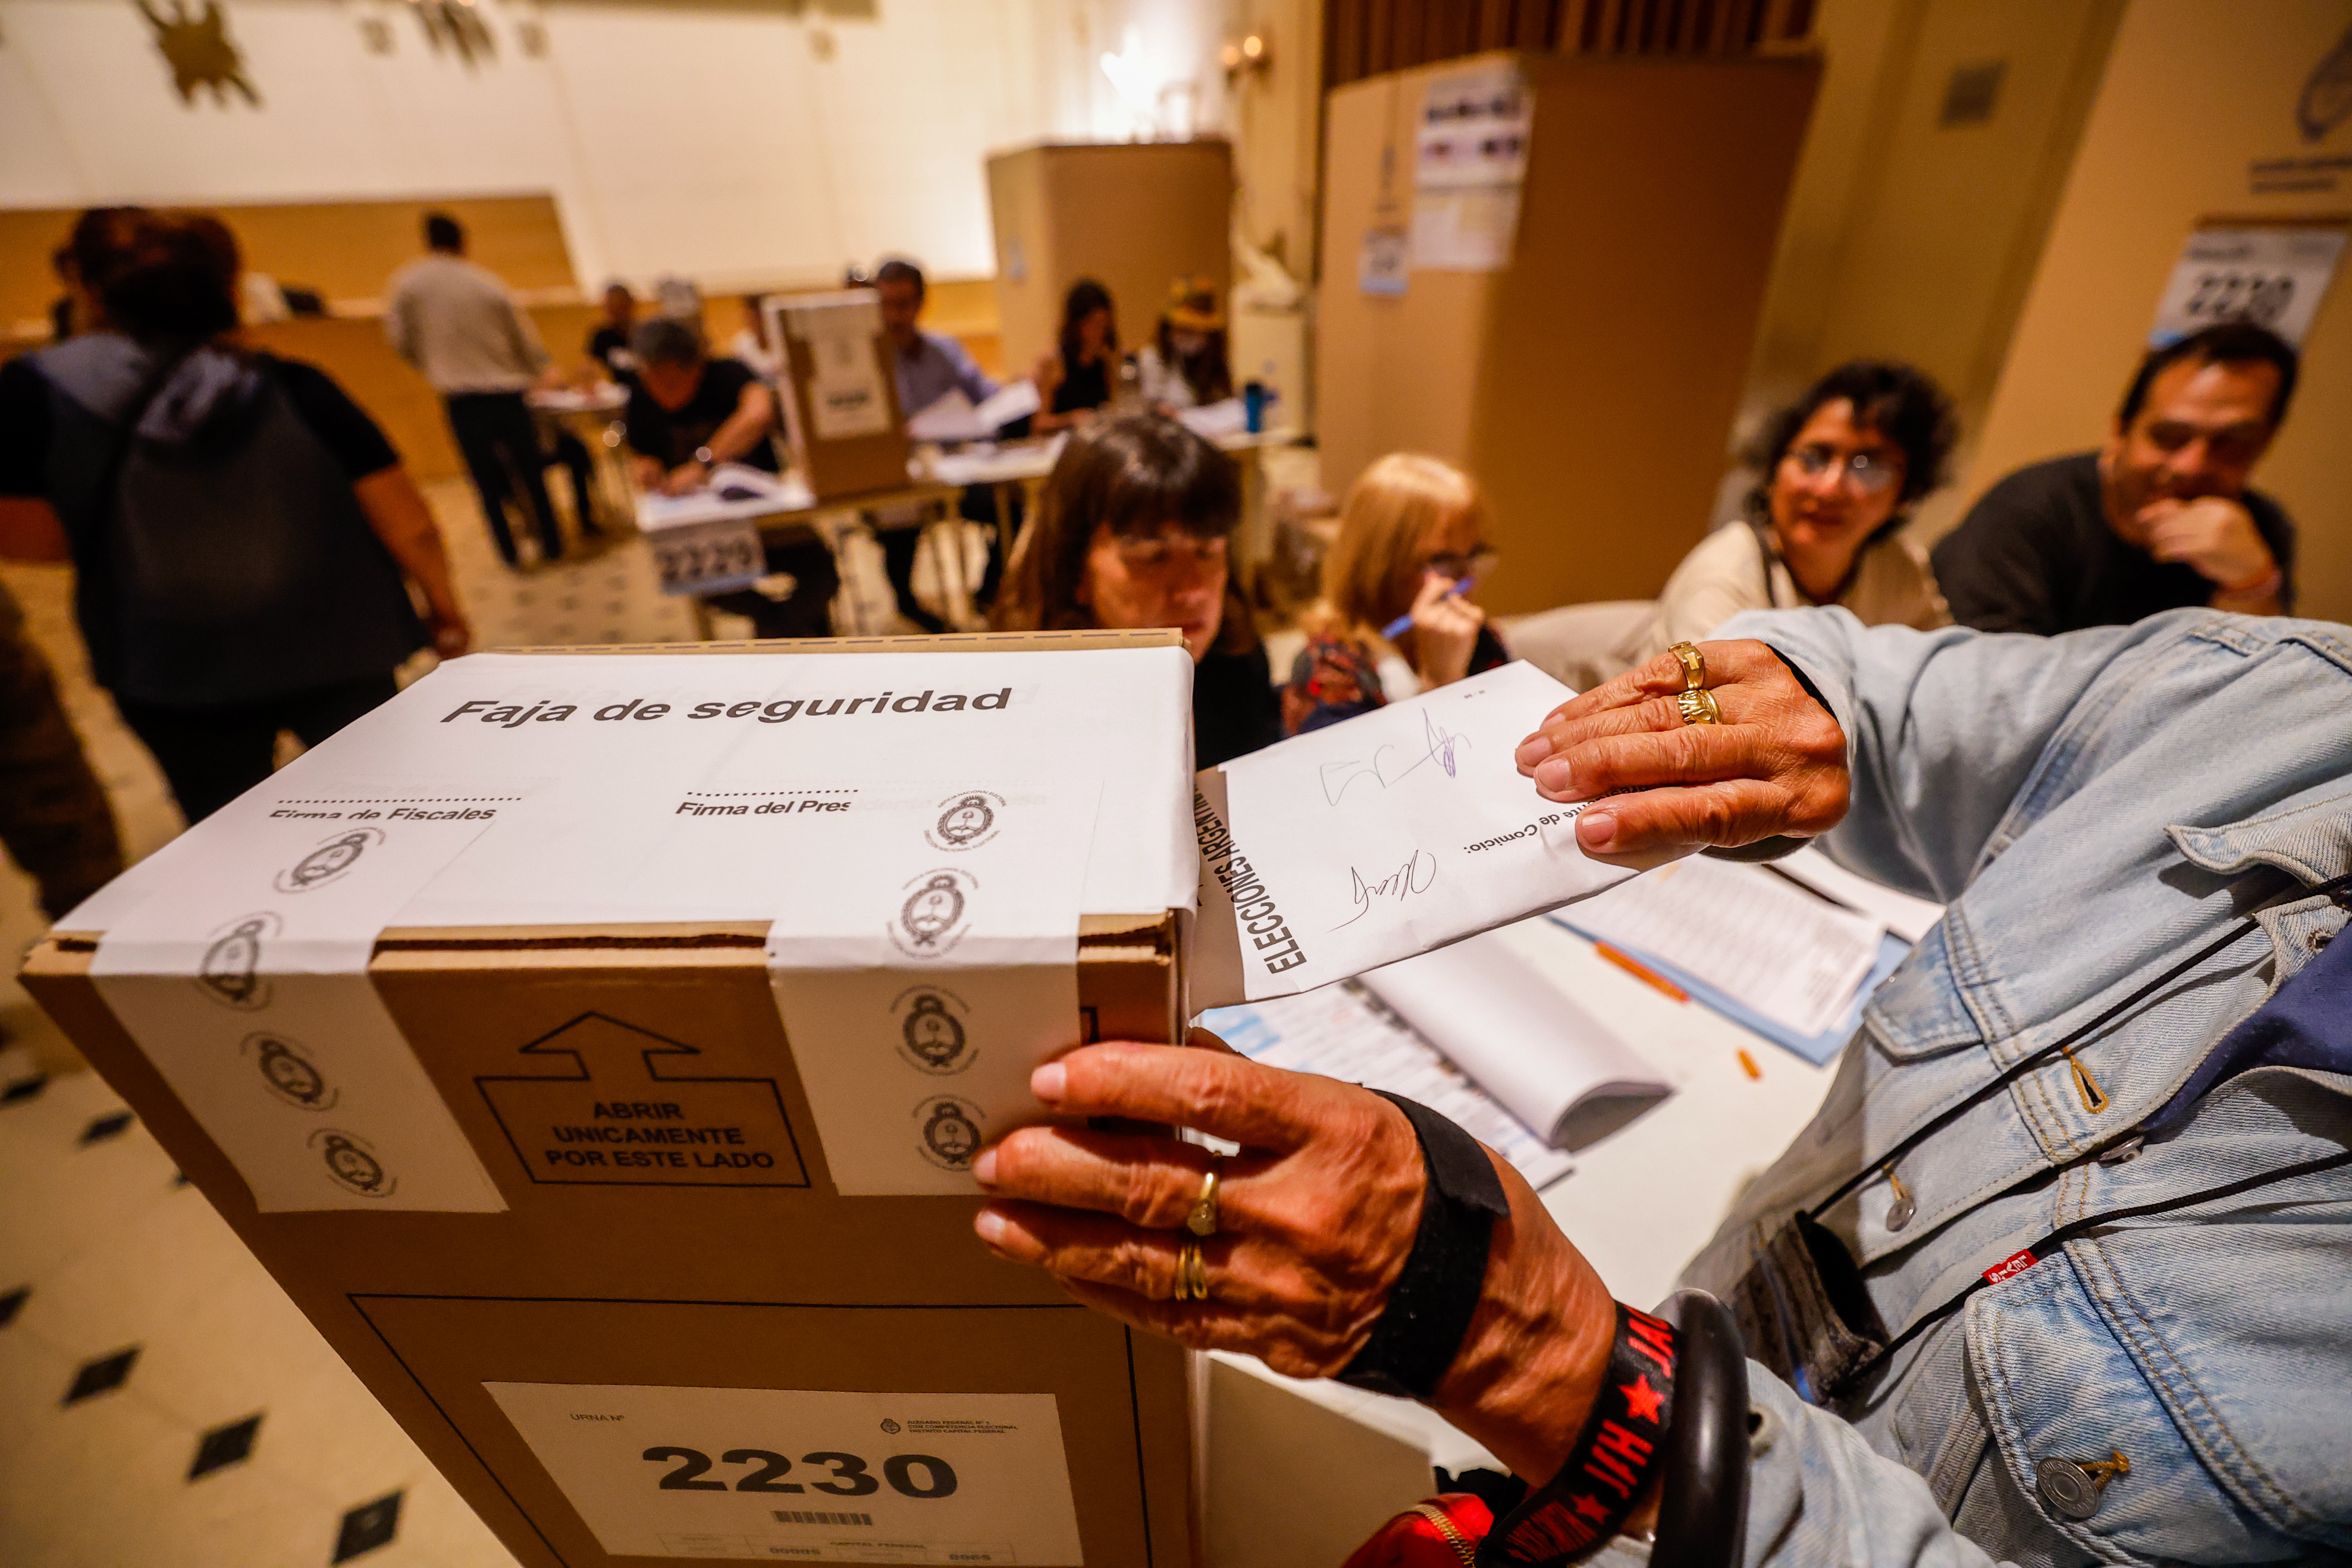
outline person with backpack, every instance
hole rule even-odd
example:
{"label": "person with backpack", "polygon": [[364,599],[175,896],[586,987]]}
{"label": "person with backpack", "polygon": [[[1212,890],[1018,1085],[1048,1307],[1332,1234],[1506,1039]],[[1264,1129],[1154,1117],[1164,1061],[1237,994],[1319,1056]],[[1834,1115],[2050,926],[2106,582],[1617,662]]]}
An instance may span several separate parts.
{"label": "person with backpack", "polygon": [[207,215],[155,211],[91,233],[76,267],[97,307],[96,330],[0,365],[0,557],[74,563],[77,616],[96,677],[159,763],[186,818],[193,824],[268,776],[281,730],[311,745],[394,693],[396,668],[428,641],[445,658],[463,653],[471,640],[439,535],[423,498],[375,423],[319,368],[245,347],[236,339],[237,247],[226,226]]}

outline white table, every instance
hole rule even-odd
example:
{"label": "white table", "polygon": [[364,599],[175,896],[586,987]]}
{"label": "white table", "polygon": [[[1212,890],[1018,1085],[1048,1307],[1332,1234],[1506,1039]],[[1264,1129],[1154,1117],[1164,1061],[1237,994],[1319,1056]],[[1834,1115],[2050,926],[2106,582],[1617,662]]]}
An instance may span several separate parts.
{"label": "white table", "polygon": [[[1576,1169],[1543,1191],[1544,1205],[1621,1300],[1647,1308],[1669,1295],[1681,1268],[1713,1234],[1738,1191],[1802,1130],[1826,1093],[1835,1064],[1817,1068],[1696,1002],[1679,1004],[1597,956],[1585,940],[1538,917],[1506,930],[1506,939],[1518,954],[1619,1031],[1677,1092],[1630,1126],[1576,1156]],[[1430,1468],[1503,1468],[1478,1446],[1420,1405],[1328,1383],[1283,1379],[1252,1358],[1217,1353],[1211,1358],[1206,1496],[1210,1560],[1223,1568],[1265,1568],[1311,1561],[1339,1562],[1386,1518],[1433,1489]],[[1762,1071],[1752,1079],[1738,1058],[1743,1047]]]}

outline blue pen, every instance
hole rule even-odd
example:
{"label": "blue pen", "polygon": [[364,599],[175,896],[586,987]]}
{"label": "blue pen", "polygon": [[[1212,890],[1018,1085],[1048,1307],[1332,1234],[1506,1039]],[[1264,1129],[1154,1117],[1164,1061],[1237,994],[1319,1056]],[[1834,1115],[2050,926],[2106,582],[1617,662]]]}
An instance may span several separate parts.
{"label": "blue pen", "polygon": [[[1409,612],[1387,624],[1381,631],[1383,639],[1392,641],[1412,625],[1412,614]],[[1476,581],[1475,577],[1465,577],[1441,598],[1453,598],[1465,594],[1474,587]]]}

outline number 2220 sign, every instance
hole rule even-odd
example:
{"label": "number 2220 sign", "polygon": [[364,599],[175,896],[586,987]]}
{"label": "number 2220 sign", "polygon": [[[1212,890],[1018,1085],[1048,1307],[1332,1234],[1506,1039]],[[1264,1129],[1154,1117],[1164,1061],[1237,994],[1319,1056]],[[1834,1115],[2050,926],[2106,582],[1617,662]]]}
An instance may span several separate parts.
{"label": "number 2220 sign", "polygon": [[774,1561],[948,1563],[985,1565],[1078,1563],[1082,1557],[1055,1399],[1051,1394],[967,1394],[493,1383],[486,1386],[607,1554],[640,1557],[747,1557]]}

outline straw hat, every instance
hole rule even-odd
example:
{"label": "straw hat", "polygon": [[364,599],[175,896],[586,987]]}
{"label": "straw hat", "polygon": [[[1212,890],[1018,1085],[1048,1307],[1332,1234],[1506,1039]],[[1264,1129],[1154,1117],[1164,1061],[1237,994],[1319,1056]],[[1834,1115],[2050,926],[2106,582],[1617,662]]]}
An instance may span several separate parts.
{"label": "straw hat", "polygon": [[1163,317],[1174,329],[1205,332],[1222,329],[1224,321],[1216,306],[1216,295],[1213,281],[1206,276],[1198,276],[1189,280],[1179,279],[1172,281],[1168,303],[1163,310]]}

